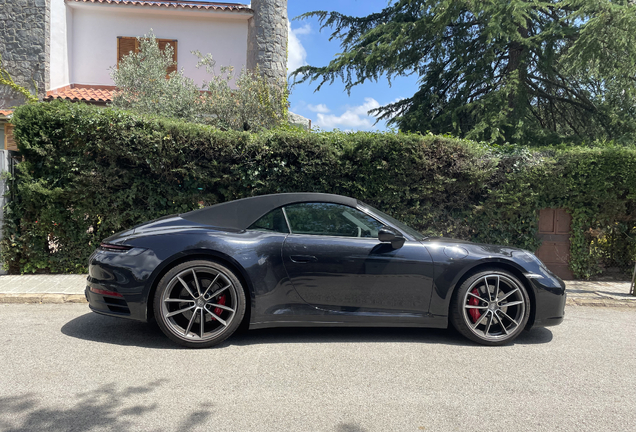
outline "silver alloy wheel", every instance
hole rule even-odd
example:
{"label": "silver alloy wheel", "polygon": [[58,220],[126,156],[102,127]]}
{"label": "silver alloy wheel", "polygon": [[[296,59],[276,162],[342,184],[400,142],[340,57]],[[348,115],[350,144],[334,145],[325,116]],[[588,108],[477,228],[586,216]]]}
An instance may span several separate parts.
{"label": "silver alloy wheel", "polygon": [[171,279],[161,298],[161,312],[167,326],[172,333],[182,340],[196,342],[205,342],[218,336],[231,324],[235,317],[238,301],[236,287],[229,277],[217,269],[210,267],[197,266],[183,270]]}
{"label": "silver alloy wheel", "polygon": [[527,305],[521,287],[512,279],[500,274],[488,274],[474,281],[467,290],[463,300],[463,316],[468,329],[479,338],[491,341],[496,341],[506,339],[513,333],[517,332],[525,317]]}

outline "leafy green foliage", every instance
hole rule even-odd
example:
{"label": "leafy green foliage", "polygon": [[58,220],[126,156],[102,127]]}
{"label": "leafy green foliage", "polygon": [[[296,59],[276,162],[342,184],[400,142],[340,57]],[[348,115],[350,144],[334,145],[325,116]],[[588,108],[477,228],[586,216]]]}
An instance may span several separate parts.
{"label": "leafy green foliage", "polygon": [[298,82],[318,82],[317,89],[338,79],[343,81],[347,90],[366,81],[415,74],[420,78],[419,89],[413,96],[371,111],[404,131],[447,133],[472,139],[498,143],[507,142],[535,145],[565,142],[590,142],[601,138],[632,142],[636,136],[636,4],[627,0],[521,0],[499,1],[445,0],[392,0],[384,10],[364,17],[355,17],[324,11],[308,13],[303,17],[318,17],[323,27],[333,29],[331,39],[341,39],[342,52],[325,67],[304,66],[293,73]]}
{"label": "leafy green foliage", "polygon": [[174,48],[168,44],[165,50],[161,50],[153,32],[139,39],[139,53],[131,53],[123,58],[117,67],[111,68],[111,76],[118,90],[114,94],[112,106],[119,108],[128,109],[147,114],[155,114],[193,121],[199,113],[200,92],[194,81],[183,74],[183,70],[176,70],[167,75],[167,70],[175,65],[173,58]]}
{"label": "leafy green foliage", "polygon": [[[88,256],[103,238],[144,221],[242,197],[271,193],[302,191],[327,192],[353,196],[383,210],[430,236],[450,236],[489,243],[508,244],[535,250],[539,245],[536,237],[539,208],[566,207],[573,214],[571,266],[578,276],[587,277],[597,272],[610,249],[627,263],[635,258],[636,196],[636,147],[605,144],[575,148],[564,146],[534,150],[504,146],[490,146],[470,141],[432,135],[381,133],[311,133],[294,129],[277,129],[255,133],[219,130],[208,126],[61,101],[20,107],[14,114],[15,134],[23,159],[10,182],[13,199],[6,209],[2,257],[11,272],[85,272]],[[629,227],[631,235],[617,237],[605,227]]]}
{"label": "leafy green foliage", "polygon": [[[288,86],[271,85],[257,67],[255,71],[242,70],[240,74],[236,75],[232,67],[221,67],[219,75],[214,71],[215,62],[210,55],[202,56],[198,51],[193,53],[199,58],[198,67],[205,67],[207,71],[212,77],[209,81],[205,81],[202,88],[202,110],[205,114],[204,122],[224,130],[246,130],[257,131],[287,124],[288,108]],[[235,89],[229,86],[233,81]]]}
{"label": "leafy green foliage", "polygon": [[183,69],[174,71],[166,75],[167,69],[175,66],[173,59],[173,48],[168,44],[165,50],[161,50],[152,32],[139,39],[139,52],[130,54],[121,61],[118,68],[111,68],[111,76],[117,87],[112,103],[113,107],[127,109],[143,114],[157,115],[211,125],[224,130],[245,130],[258,131],[287,123],[287,102],[288,90],[286,86],[271,85],[258,71],[242,70],[238,76],[231,67],[221,67],[218,75],[214,68],[215,62],[210,54],[204,56],[198,52],[192,53],[200,59],[196,67],[205,67],[210,76],[210,80],[205,82],[202,87],[198,87],[193,80],[184,75]]}

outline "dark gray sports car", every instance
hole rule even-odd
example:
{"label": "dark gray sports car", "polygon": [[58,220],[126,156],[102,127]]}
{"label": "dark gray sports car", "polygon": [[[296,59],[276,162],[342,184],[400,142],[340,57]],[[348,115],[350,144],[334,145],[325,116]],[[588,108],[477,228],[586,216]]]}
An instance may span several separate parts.
{"label": "dark gray sports car", "polygon": [[220,204],[183,214],[161,218],[107,238],[90,257],[86,295],[93,311],[107,315],[147,321],[154,318],[164,333],[175,342],[190,347],[210,347],[226,339],[244,322],[251,329],[284,326],[378,326],[446,328],[449,322],[468,339],[487,345],[500,345],[510,342],[527,328],[560,324],[563,320],[566,295],[564,283],[552,273],[531,252],[511,247],[495,246],[441,238],[428,238],[393,218],[355,199],[337,195],[310,193],[291,193],[253,197]]}

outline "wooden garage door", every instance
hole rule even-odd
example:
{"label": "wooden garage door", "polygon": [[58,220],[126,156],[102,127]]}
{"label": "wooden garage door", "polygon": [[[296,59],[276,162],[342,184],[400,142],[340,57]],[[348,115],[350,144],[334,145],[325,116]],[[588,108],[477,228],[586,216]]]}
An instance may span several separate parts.
{"label": "wooden garage door", "polygon": [[539,237],[542,241],[541,246],[536,254],[551,271],[563,279],[570,280],[574,278],[569,266],[570,248],[570,230],[572,218],[565,209],[557,209],[548,208],[540,210],[539,225]]}

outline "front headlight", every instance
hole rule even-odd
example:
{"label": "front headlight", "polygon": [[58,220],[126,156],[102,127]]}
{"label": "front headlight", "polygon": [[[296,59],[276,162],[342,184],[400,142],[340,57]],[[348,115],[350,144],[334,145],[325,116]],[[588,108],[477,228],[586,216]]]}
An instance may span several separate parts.
{"label": "front headlight", "polygon": [[534,262],[542,268],[547,269],[545,265],[536,255],[529,251],[525,250],[523,250],[524,254],[522,257],[523,260],[530,263],[530,262]]}

